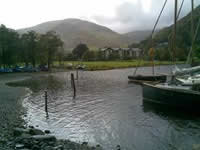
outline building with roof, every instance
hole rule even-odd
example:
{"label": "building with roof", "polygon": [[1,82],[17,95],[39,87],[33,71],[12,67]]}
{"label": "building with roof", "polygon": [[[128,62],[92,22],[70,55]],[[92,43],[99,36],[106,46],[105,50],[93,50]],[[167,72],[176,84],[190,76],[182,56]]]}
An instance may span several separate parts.
{"label": "building with roof", "polygon": [[116,56],[120,58],[120,59],[131,58],[138,58],[140,55],[142,51],[141,49],[137,48],[113,48],[107,47],[109,48],[101,48],[99,49],[104,59],[108,59],[112,56]]}

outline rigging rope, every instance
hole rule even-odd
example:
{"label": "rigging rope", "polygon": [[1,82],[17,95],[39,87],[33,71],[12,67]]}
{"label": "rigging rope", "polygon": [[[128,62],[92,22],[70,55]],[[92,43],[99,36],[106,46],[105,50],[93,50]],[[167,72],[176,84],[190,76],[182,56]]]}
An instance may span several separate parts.
{"label": "rigging rope", "polygon": [[[157,26],[158,23],[163,12],[168,0],[165,0],[165,1],[161,10],[155,24],[152,31],[151,36],[151,42],[150,40],[151,44],[151,47],[153,47],[153,35]],[[139,66],[142,60],[143,59],[140,59],[134,72],[134,76],[135,76]],[[143,55],[145,53],[144,51]],[[154,71],[153,70],[153,72],[154,72]]]}
{"label": "rigging rope", "polygon": [[[186,0],[182,0],[182,2],[178,12],[177,19],[178,20],[180,16],[181,10],[182,12],[183,5],[185,1]],[[168,46],[168,51],[170,55],[171,59],[172,61],[173,59],[173,55],[170,50],[170,48],[172,47]],[[172,31],[168,36],[168,42],[169,40],[171,44],[172,37],[171,39],[172,33]]]}
{"label": "rigging rope", "polygon": [[178,20],[183,6],[185,0],[182,0],[182,2],[178,12],[177,19]]}
{"label": "rigging rope", "polygon": [[[158,17],[152,31],[151,36],[151,40],[154,40],[153,39],[153,35],[157,26],[158,23],[163,12],[168,0],[165,0],[164,4]],[[151,41],[151,42],[152,42],[153,41]]]}

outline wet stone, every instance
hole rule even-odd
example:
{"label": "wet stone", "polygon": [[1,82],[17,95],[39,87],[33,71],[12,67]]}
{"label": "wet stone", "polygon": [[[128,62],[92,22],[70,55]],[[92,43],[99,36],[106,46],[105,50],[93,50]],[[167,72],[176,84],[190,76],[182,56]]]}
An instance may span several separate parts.
{"label": "wet stone", "polygon": [[29,134],[29,129],[17,128],[15,128],[13,134],[14,132],[14,136],[19,136],[25,133],[28,134]]}
{"label": "wet stone", "polygon": [[96,145],[96,150],[102,150],[102,147],[100,145]]}
{"label": "wet stone", "polygon": [[88,145],[88,142],[83,142],[82,145]]}
{"label": "wet stone", "polygon": [[45,135],[35,135],[31,137],[34,139],[40,141],[56,141],[56,140],[55,136]]}
{"label": "wet stone", "polygon": [[55,150],[64,150],[64,147],[61,145],[54,147]]}
{"label": "wet stone", "polygon": [[32,150],[41,150],[40,146],[36,145],[35,144],[32,148]]}
{"label": "wet stone", "polygon": [[46,134],[50,134],[51,133],[50,130],[46,130],[44,131]]}
{"label": "wet stone", "polygon": [[33,135],[44,135],[44,132],[42,130],[36,129],[32,128],[34,129],[30,129],[30,134]]}
{"label": "wet stone", "polygon": [[55,145],[55,142],[54,141],[50,141],[49,143],[48,141],[48,145],[53,146]]}
{"label": "wet stone", "polygon": [[16,144],[15,147],[15,149],[20,149],[24,148],[24,144]]}
{"label": "wet stone", "polygon": [[43,149],[46,150],[56,150],[54,148],[50,146],[47,146]]}
{"label": "wet stone", "polygon": [[32,135],[25,133],[24,132],[21,136],[21,138],[25,138],[24,139],[32,137],[30,136]]}
{"label": "wet stone", "polygon": [[29,128],[34,129],[34,126],[30,126],[32,125],[28,126]]}
{"label": "wet stone", "polygon": [[44,147],[49,146],[45,143],[41,143],[41,148],[46,148]]}
{"label": "wet stone", "polygon": [[7,143],[8,146],[12,146],[14,143],[10,141],[8,142]]}
{"label": "wet stone", "polygon": [[121,149],[120,145],[117,145],[116,148],[117,150],[121,150]]}
{"label": "wet stone", "polygon": [[0,138],[0,143],[6,144],[4,143],[6,143],[6,139],[2,138]]}

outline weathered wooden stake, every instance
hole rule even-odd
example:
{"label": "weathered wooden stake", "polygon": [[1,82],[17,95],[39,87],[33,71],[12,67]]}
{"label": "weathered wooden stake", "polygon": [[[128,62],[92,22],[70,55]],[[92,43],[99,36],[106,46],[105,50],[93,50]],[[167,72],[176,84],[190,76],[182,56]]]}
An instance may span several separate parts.
{"label": "weathered wooden stake", "polygon": [[48,99],[47,95],[47,91],[45,91],[45,111],[48,115],[48,106],[47,101]]}
{"label": "weathered wooden stake", "polygon": [[74,92],[73,97],[74,99],[76,96],[76,87],[74,79],[74,75],[75,74],[71,73],[71,83],[73,90],[73,94]]}
{"label": "weathered wooden stake", "polygon": [[78,80],[79,76],[79,74],[77,73],[79,73],[77,68],[76,73],[76,80]]}

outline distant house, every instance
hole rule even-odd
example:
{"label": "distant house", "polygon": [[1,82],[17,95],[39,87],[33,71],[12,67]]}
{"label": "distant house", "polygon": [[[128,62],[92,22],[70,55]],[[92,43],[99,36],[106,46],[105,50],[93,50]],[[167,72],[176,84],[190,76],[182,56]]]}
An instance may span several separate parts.
{"label": "distant house", "polygon": [[107,47],[109,48],[100,48],[101,54],[103,55],[104,59],[110,59],[108,58],[112,55],[116,55],[119,56],[120,59],[129,58],[137,58],[139,57],[142,50],[138,48],[113,48]]}

